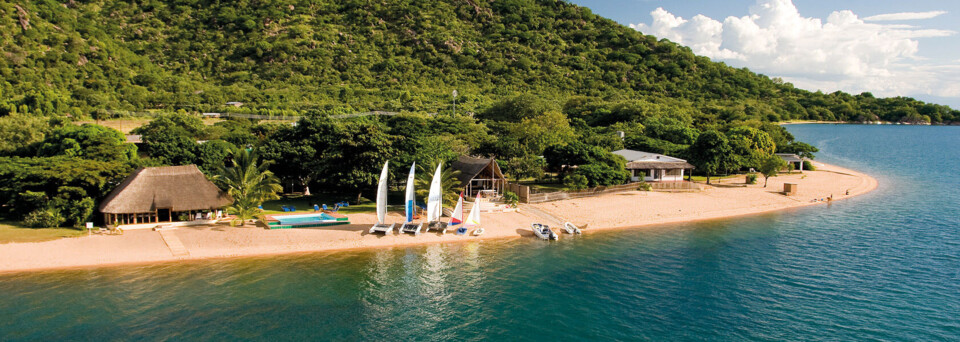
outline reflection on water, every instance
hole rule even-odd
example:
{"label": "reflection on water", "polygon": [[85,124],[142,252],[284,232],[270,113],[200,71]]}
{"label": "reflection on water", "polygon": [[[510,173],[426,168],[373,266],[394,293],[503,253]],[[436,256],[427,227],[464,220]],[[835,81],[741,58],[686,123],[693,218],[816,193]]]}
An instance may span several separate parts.
{"label": "reflection on water", "polygon": [[[823,160],[843,155],[851,164],[879,176],[882,186],[877,192],[825,206],[818,206],[744,218],[612,232],[602,232],[550,242],[525,239],[330,253],[321,253],[46,272],[0,275],[0,340],[126,340],[137,339],[296,340],[319,339],[346,340],[636,340],[950,340],[960,336],[960,295],[960,196],[957,192],[959,129],[919,131],[887,126],[894,131],[827,126],[794,126],[790,128],[804,141],[825,141]],[[941,149],[905,156],[916,145]],[[899,141],[895,147],[883,141]]]}

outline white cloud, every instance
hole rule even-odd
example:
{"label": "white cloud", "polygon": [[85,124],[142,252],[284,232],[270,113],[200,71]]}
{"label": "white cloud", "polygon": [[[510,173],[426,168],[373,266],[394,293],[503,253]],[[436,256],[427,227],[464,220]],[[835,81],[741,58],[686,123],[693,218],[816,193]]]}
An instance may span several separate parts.
{"label": "white cloud", "polygon": [[[780,76],[802,88],[827,91],[842,90],[850,92],[870,91],[879,96],[926,94],[948,97],[960,97],[960,88],[954,83],[960,76],[957,65],[923,65],[925,59],[918,55],[919,47],[918,38],[944,37],[954,35],[953,31],[923,28],[900,24],[892,25],[868,22],[849,10],[834,11],[825,20],[801,16],[791,0],[757,0],[756,4],[750,7],[747,15],[739,17],[732,16],[720,21],[701,15],[686,20],[659,7],[651,13],[653,22],[628,25],[636,30],[688,46],[697,54],[720,60],[773,76]],[[943,14],[939,12],[882,15],[873,21],[888,20],[883,18],[925,18]]]}
{"label": "white cloud", "polygon": [[945,11],[930,11],[928,12],[906,12],[883,14],[871,16],[864,18],[865,21],[893,21],[912,20],[929,19],[948,13]]}

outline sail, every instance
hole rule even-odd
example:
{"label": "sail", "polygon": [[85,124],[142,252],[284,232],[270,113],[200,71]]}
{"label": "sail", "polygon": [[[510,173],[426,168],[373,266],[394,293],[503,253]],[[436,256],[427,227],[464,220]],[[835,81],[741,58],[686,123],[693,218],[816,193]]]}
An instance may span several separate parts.
{"label": "sail", "polygon": [[457,225],[463,223],[463,195],[461,191],[456,207],[453,212],[453,217],[452,215],[449,225]]}
{"label": "sail", "polygon": [[416,204],[415,201],[415,189],[414,185],[415,169],[415,161],[411,166],[408,176],[406,185],[405,208],[406,215],[406,219],[405,223],[409,223],[413,221],[414,212]]}
{"label": "sail", "polygon": [[478,192],[473,205],[472,206],[470,214],[464,226],[480,226],[480,202],[481,196],[479,192]]}
{"label": "sail", "polygon": [[377,193],[377,216],[378,224],[383,224],[385,220],[386,212],[387,200],[387,196],[388,166],[389,160],[384,165],[379,179]]}
{"label": "sail", "polygon": [[442,200],[441,177],[441,164],[438,164],[438,166],[431,182],[427,203],[427,222],[432,222],[439,221],[442,210]]}

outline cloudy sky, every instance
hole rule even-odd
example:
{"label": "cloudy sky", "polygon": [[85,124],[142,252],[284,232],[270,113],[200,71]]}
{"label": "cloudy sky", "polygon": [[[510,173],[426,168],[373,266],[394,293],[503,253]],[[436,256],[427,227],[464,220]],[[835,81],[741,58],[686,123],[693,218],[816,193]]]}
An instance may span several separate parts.
{"label": "cloudy sky", "polygon": [[874,0],[582,0],[571,0],[576,4],[591,8],[594,13],[610,18],[639,31],[689,46],[697,54],[771,76],[779,76],[801,88],[831,92],[839,89],[853,94],[869,91],[878,96],[907,96],[960,108],[960,0],[912,0],[908,1]]}

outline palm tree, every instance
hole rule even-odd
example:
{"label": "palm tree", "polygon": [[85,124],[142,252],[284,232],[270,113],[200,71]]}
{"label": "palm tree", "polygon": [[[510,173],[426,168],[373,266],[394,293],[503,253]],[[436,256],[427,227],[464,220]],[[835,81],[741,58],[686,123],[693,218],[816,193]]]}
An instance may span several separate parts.
{"label": "palm tree", "polygon": [[278,192],[282,191],[280,180],[268,169],[270,161],[258,163],[258,154],[242,149],[237,152],[232,153],[233,157],[230,162],[231,166],[224,166],[218,169],[213,178],[215,182],[227,191],[234,199],[234,204],[226,209],[234,212],[241,221],[241,227],[248,220],[255,217],[259,212],[258,208],[264,201],[269,200],[279,199]]}
{"label": "palm tree", "polygon": [[[445,207],[452,207],[456,204],[458,197],[458,191],[462,187],[458,178],[460,171],[444,167],[441,172],[441,190],[443,201]],[[415,181],[416,193],[418,198],[427,198],[429,194],[430,185],[437,166],[437,160],[430,166],[425,168],[423,164],[418,166],[419,169],[415,177]]]}

